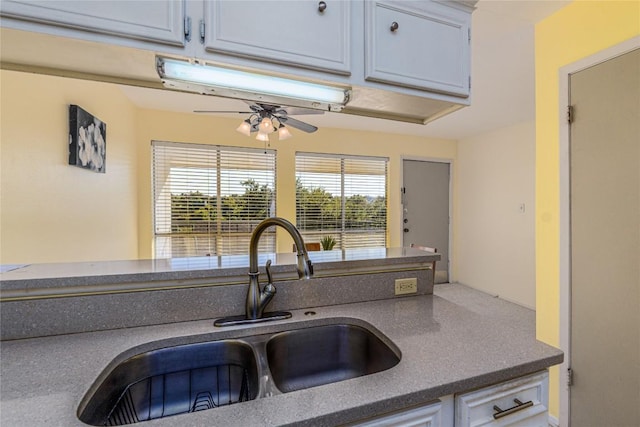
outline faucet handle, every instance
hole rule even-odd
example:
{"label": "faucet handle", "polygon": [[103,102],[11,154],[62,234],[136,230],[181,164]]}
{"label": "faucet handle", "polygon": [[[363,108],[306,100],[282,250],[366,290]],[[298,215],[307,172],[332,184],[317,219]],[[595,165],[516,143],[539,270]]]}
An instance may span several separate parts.
{"label": "faucet handle", "polygon": [[267,273],[268,284],[272,284],[273,283],[272,278],[271,269],[271,265],[272,261],[268,259],[265,265],[266,275]]}
{"label": "faucet handle", "polygon": [[314,272],[314,270],[313,265],[311,260],[307,260],[307,266],[309,274],[309,277],[313,276]]}

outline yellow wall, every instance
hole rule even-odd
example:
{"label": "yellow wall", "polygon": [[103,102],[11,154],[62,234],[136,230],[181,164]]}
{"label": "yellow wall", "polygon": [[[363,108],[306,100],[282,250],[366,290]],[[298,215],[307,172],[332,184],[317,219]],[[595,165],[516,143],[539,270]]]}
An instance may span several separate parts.
{"label": "yellow wall", "polygon": [[[135,202],[137,195],[135,132],[135,109],[122,93],[109,85],[8,71],[0,71],[1,95],[0,133],[1,173],[1,218],[0,263],[19,263],[129,259],[137,257],[137,210]],[[107,126],[107,154],[106,173],[102,174],[68,165],[69,104],[77,104],[105,122]]]}
{"label": "yellow wall", "polygon": [[[150,140],[259,147],[263,144],[235,132],[240,118],[227,119],[195,114],[182,114],[152,110],[141,110],[132,105],[116,85],[2,70],[0,155],[2,159],[1,193],[0,263],[60,262],[147,258],[152,256]],[[283,142],[273,141],[271,148],[277,150],[278,215],[295,221],[295,151],[368,155],[389,157],[389,221],[388,246],[402,246],[400,203],[401,156],[456,160],[456,141],[367,132],[322,128],[312,135],[293,130],[294,138]],[[107,123],[107,173],[100,174],[67,165],[68,105],[73,103],[81,106]],[[290,252],[290,240],[278,237],[278,251]]]}
{"label": "yellow wall", "polygon": [[[293,129],[294,138],[283,142],[273,141],[270,148],[277,150],[277,215],[295,222],[295,151],[379,156],[389,157],[389,196],[388,247],[402,246],[400,199],[401,175],[401,156],[409,156],[448,159],[456,159],[456,141],[431,139],[410,136],[326,128],[322,128],[311,135]],[[140,110],[138,114],[139,168],[140,172],[139,184],[140,194],[151,194],[150,157],[150,141],[154,140],[254,147],[260,147],[264,144],[235,132],[239,119],[217,118],[205,115],[179,114],[154,110]],[[151,197],[141,197],[139,201],[141,258],[151,257],[152,228],[151,223]],[[291,241],[278,235],[278,252],[287,252],[291,251]],[[454,194],[456,189],[454,181]]]}
{"label": "yellow wall", "polygon": [[[640,34],[640,1],[576,1],[536,25],[535,42],[536,84],[536,295],[537,338],[555,346],[559,346],[559,116],[558,110],[559,92],[559,69],[567,65]],[[552,370],[550,382],[550,412],[557,416],[559,407],[558,368]]]}

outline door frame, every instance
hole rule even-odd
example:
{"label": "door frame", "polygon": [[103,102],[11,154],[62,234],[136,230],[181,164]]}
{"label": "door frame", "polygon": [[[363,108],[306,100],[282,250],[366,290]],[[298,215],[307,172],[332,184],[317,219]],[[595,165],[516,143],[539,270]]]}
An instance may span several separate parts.
{"label": "door frame", "polygon": [[568,386],[568,371],[571,359],[571,240],[570,181],[571,177],[570,162],[570,126],[567,119],[567,110],[570,100],[570,75],[607,61],[636,49],[640,48],[640,35],[627,40],[563,67],[559,69],[559,103],[558,107],[559,127],[559,192],[560,196],[559,231],[559,315],[560,329],[559,333],[560,347],[565,354],[564,361],[560,366],[559,379],[560,386],[559,395],[559,427],[569,427],[570,415],[570,390]]}
{"label": "door frame", "polygon": [[[449,260],[447,272],[449,283],[453,281],[451,276],[453,261],[454,246],[453,239],[453,188],[454,166],[454,159],[446,158],[420,157],[422,156],[401,155],[400,160],[400,176],[401,190],[405,187],[404,178],[404,160],[449,164],[449,207],[448,252]],[[400,225],[399,230],[402,237],[402,245],[405,246],[404,237],[404,225],[402,219],[404,218],[403,205],[404,198],[401,192],[399,208]]]}

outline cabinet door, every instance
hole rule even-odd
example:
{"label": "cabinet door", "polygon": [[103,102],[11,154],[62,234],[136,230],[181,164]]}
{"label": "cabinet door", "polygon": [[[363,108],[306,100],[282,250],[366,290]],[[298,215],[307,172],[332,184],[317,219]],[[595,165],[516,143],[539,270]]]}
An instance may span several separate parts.
{"label": "cabinet door", "polygon": [[[44,1],[22,0],[2,0],[2,16],[28,21],[49,24],[55,26],[81,30],[96,33],[107,34],[171,45],[184,46],[184,5],[182,1],[176,0],[131,0],[124,2],[109,0],[75,1],[49,0]],[[50,32],[55,35],[55,30]]]}
{"label": "cabinet door", "polygon": [[398,411],[391,414],[381,416],[365,421],[349,424],[349,427],[451,427],[453,424],[453,397],[449,395],[442,398],[438,401],[425,404],[424,405]]}
{"label": "cabinet door", "polygon": [[205,48],[210,51],[290,65],[333,72],[347,75],[350,71],[350,46],[349,23],[351,2],[338,0],[256,1],[205,0]]}
{"label": "cabinet door", "polygon": [[366,1],[365,6],[366,46],[365,79],[465,97],[469,96],[470,26],[471,13],[456,7],[429,1],[404,2],[380,1]]}
{"label": "cabinet door", "polygon": [[509,381],[468,393],[458,395],[455,399],[455,427],[488,427],[497,426],[504,427],[508,426],[521,427],[548,427],[548,372],[539,373]]}

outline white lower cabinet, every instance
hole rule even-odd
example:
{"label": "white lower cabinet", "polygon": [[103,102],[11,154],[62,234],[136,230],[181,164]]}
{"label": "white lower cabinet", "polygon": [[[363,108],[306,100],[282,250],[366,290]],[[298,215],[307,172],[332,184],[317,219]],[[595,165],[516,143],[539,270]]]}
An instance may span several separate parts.
{"label": "white lower cabinet", "polygon": [[453,396],[447,396],[441,398],[437,401],[418,406],[373,418],[368,420],[348,425],[352,427],[449,427],[453,426],[454,402]]}
{"label": "white lower cabinet", "polygon": [[438,400],[347,425],[351,427],[506,427],[548,427],[548,371],[542,371],[537,373],[472,391],[443,397]]}
{"label": "white lower cabinet", "polygon": [[461,427],[498,426],[503,427],[507,426],[530,427],[548,427],[548,372],[545,371],[455,396],[455,427]]}

